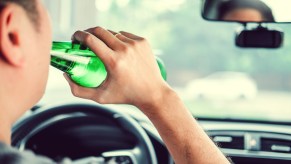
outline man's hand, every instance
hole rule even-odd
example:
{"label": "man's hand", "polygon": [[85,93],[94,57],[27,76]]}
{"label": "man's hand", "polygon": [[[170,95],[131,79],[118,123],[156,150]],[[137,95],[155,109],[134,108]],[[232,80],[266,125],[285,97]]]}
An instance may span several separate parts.
{"label": "man's hand", "polygon": [[72,82],[68,76],[65,76],[69,83],[72,91],[75,96],[93,100],[100,103],[111,103],[115,104],[122,103],[135,105],[147,115],[155,126],[162,138],[176,163],[184,164],[189,163],[228,163],[228,161],[206,134],[193,117],[182,101],[178,96],[167,84],[162,78],[157,63],[149,45],[145,39],[129,33],[123,32],[117,33],[108,31],[100,27],[96,27],[83,31],[76,32],[73,36],[73,40],[76,40],[89,47],[105,64],[108,74],[107,78],[101,86],[96,88],[84,88],[79,86]]}
{"label": "man's hand", "polygon": [[129,104],[137,106],[144,106],[149,104],[153,104],[159,100],[167,90],[168,86],[162,78],[154,55],[153,54],[149,44],[144,38],[126,32],[114,33],[116,32],[106,30],[100,27],[92,28],[85,31],[77,31],[72,38],[87,46],[103,61],[108,73],[107,79],[97,88],[84,88],[72,82],[67,75],[65,76],[69,83],[73,94],[78,97],[83,98],[90,99],[102,104]]}

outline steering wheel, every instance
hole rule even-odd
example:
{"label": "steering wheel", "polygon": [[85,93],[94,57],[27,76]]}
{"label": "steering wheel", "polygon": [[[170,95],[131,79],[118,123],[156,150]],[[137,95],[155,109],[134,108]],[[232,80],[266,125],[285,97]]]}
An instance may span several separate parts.
{"label": "steering wheel", "polygon": [[21,120],[14,125],[12,131],[12,145],[16,147],[20,150],[29,149],[33,150],[36,154],[40,154],[55,159],[56,155],[51,152],[57,152],[62,154],[62,157],[68,157],[72,159],[74,163],[83,164],[97,162],[103,163],[110,162],[133,164],[138,164],[142,163],[147,164],[157,164],[157,160],[153,146],[148,136],[142,127],[132,118],[115,110],[96,104],[66,104],[64,105],[52,106],[40,108],[31,115]]}

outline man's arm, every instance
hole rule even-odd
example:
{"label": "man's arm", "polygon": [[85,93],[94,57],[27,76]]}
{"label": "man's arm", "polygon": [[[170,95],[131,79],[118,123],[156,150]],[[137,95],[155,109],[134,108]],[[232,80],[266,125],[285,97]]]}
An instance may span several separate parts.
{"label": "man's arm", "polygon": [[180,164],[193,163],[207,163],[211,164],[216,163],[229,163],[225,157],[217,147],[210,139],[190,113],[176,93],[170,89],[169,90],[164,91],[163,95],[154,105],[144,106],[138,107],[143,111],[147,111],[149,110],[144,108],[149,108],[154,112],[146,114],[154,124],[174,159],[176,163]]}
{"label": "man's arm", "polygon": [[68,81],[72,91],[75,96],[92,100],[102,104],[130,104],[136,106],[149,117],[159,132],[176,163],[184,164],[189,163],[228,163],[228,161],[197,123],[185,106],[181,100],[177,95],[162,78],[154,56],[150,46],[144,38],[125,32],[118,33],[110,32],[100,27],[96,27],[83,31],[77,31],[73,36],[73,40],[76,40],[88,46],[105,64],[108,75],[106,79],[100,87],[96,88],[87,88],[81,87],[72,82],[67,75],[65,76]]}

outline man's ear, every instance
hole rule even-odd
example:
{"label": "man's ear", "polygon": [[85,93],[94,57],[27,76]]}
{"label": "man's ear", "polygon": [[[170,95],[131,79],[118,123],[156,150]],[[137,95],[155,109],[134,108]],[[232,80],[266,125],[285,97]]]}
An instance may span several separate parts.
{"label": "man's ear", "polygon": [[0,12],[0,52],[1,56],[7,64],[9,64],[15,66],[22,66],[24,62],[24,55],[21,50],[20,43],[20,33],[21,23],[20,25],[21,19],[21,13],[18,6],[14,4],[7,4]]}

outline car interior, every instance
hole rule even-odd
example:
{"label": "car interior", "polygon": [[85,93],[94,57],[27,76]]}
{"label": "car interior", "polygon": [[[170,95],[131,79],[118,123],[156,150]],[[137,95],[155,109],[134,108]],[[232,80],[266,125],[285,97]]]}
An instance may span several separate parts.
{"label": "car interior", "polygon": [[[291,2],[287,0],[276,1],[272,0],[88,0],[84,1],[76,0],[42,0],[50,14],[54,31],[53,36],[53,41],[69,41],[73,33],[77,30],[83,30],[90,27],[101,26],[114,31],[128,31],[146,38],[150,43],[156,56],[164,61],[167,72],[167,81],[179,95],[195,118],[209,136],[219,147],[222,152],[234,163],[243,164],[247,163],[282,164],[291,162],[291,32],[290,28],[291,16],[290,8]],[[144,164],[173,164],[174,162],[158,132],[148,118],[134,106],[126,105],[101,105],[94,102],[77,98],[72,95],[69,86],[59,70],[51,67],[46,91],[44,97],[30,110],[13,125],[12,145],[21,151],[29,149],[39,155],[47,156],[58,162],[68,158],[76,164],[99,163]]]}

